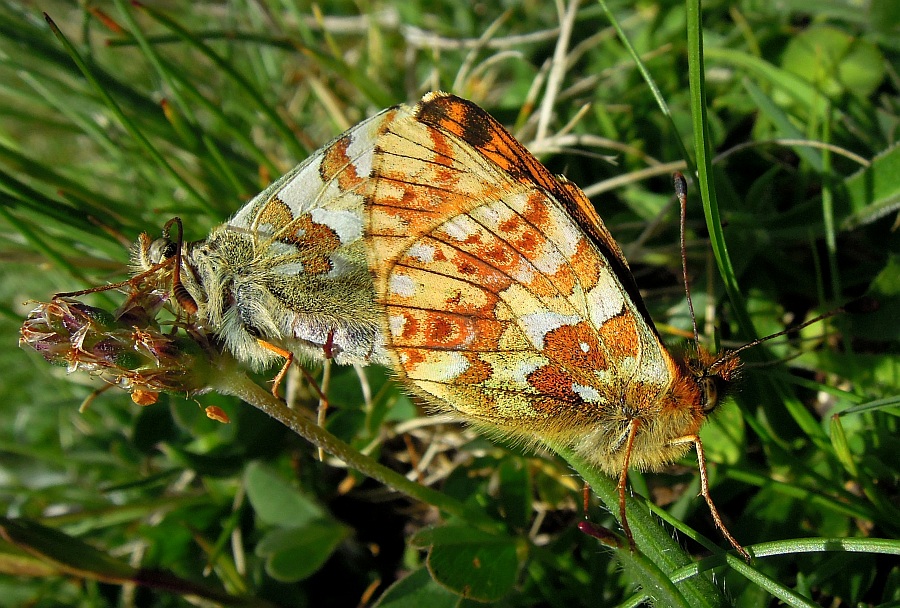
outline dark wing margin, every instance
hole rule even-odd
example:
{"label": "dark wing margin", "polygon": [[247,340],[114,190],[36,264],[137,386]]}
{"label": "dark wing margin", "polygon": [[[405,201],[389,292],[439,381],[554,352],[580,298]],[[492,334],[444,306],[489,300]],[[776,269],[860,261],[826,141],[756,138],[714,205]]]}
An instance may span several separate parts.
{"label": "dark wing margin", "polygon": [[609,263],[629,297],[654,333],[658,333],[621,249],[606,227],[593,205],[578,186],[569,181],[554,175],[519,142],[497,121],[484,110],[472,102],[450,94],[438,92],[426,95],[414,110],[418,120],[438,130],[452,134],[470,145],[518,181],[539,186],[553,195],[600,250]]}

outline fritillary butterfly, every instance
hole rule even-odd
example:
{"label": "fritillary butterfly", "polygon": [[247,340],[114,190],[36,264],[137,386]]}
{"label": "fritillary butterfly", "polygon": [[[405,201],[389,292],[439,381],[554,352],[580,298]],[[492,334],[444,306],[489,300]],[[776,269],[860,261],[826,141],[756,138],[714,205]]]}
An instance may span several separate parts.
{"label": "fritillary butterfly", "polygon": [[750,557],[726,529],[709,495],[699,429],[717,404],[720,391],[741,364],[736,356],[716,357],[701,349],[685,360],[675,359],[664,346],[644,304],[624,256],[584,193],[576,185],[552,174],[486,112],[469,101],[441,92],[426,95],[410,114],[391,121],[377,141],[367,195],[365,230],[376,298],[386,312],[385,348],[404,384],[437,410],[450,412],[475,425],[527,442],[566,445],[608,474],[618,476],[622,525],[633,544],[624,511],[625,479],[629,467],[654,470],[679,458],[693,445],[699,456],[703,494],[722,533],[742,555]]}

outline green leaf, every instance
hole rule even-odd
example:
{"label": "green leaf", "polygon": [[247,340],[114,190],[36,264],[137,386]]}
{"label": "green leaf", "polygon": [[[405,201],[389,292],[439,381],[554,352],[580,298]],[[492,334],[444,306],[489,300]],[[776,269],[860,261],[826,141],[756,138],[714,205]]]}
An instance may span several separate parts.
{"label": "green leaf", "polygon": [[782,58],[782,65],[784,69],[809,82],[831,97],[849,92],[859,96],[868,96],[884,78],[884,57],[874,45],[862,39],[853,37],[835,27],[820,25],[814,25],[790,39]]}
{"label": "green leaf", "polygon": [[524,458],[518,457],[506,457],[501,463],[498,469],[499,483],[498,507],[502,509],[504,517],[510,527],[523,529],[528,525],[532,510],[532,489],[531,478]]}
{"label": "green leaf", "polygon": [[509,536],[488,534],[473,528],[456,525],[449,525],[422,531],[409,541],[412,545],[429,548],[426,565],[434,580],[463,597],[483,602],[495,602],[507,595],[515,584],[519,567],[519,547],[517,541]]}
{"label": "green leaf", "polygon": [[726,464],[734,464],[742,460],[744,453],[744,441],[745,429],[739,408],[731,401],[719,407],[714,414],[702,428],[700,433],[708,461]]}
{"label": "green leaf", "polygon": [[870,165],[848,178],[844,183],[845,200],[849,203],[850,215],[844,218],[841,225],[844,230],[849,230],[862,225],[868,224],[900,209],[900,146],[894,146],[875,157]]}
{"label": "green leaf", "polygon": [[305,579],[317,571],[331,555],[343,539],[349,535],[349,531],[346,527],[327,520],[315,520],[302,527],[287,529],[281,528],[268,532],[256,547],[256,554],[266,559],[266,572],[275,579],[284,582],[295,582]]}
{"label": "green leaf", "polygon": [[462,601],[459,595],[452,593],[434,581],[427,569],[423,567],[412,572],[389,587],[374,606],[374,608],[419,608],[425,606],[429,608],[455,608]]}
{"label": "green leaf", "polygon": [[823,96],[805,80],[796,75],[778,67],[765,60],[738,50],[710,47],[706,47],[705,56],[709,63],[720,62],[745,70],[755,79],[772,87],[777,94],[785,101],[785,105],[794,104],[805,109],[807,113],[818,116],[822,114],[825,107]]}
{"label": "green leaf", "polygon": [[311,521],[325,517],[323,509],[288,484],[270,468],[258,463],[251,463],[246,470],[244,480],[248,498],[260,520],[265,523],[279,525],[288,528],[298,528],[306,525]]}
{"label": "green leaf", "polygon": [[873,340],[888,342],[900,339],[900,325],[896,321],[900,316],[900,255],[889,255],[883,269],[873,281],[867,294],[878,302],[878,309],[871,312],[849,316],[848,323],[852,325],[854,335]]}

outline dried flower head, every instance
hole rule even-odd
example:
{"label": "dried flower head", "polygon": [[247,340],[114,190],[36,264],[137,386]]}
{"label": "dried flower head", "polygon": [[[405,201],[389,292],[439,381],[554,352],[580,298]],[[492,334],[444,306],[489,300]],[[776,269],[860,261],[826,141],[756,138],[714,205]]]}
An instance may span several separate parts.
{"label": "dried flower head", "polygon": [[41,354],[50,364],[65,366],[68,372],[83,371],[130,392],[136,404],[149,405],[156,402],[159,392],[174,392],[193,395],[207,391],[214,350],[203,330],[195,325],[175,322],[169,331],[163,331],[157,319],[168,298],[166,292],[150,288],[135,288],[126,301],[114,312],[88,305],[69,297],[56,297],[49,302],[39,303],[29,314],[20,331],[20,347],[29,346]]}

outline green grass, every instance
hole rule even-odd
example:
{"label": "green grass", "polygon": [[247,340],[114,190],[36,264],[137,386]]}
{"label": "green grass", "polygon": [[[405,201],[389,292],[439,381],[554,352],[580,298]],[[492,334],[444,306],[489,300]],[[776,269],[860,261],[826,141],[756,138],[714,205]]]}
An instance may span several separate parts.
{"label": "green grass", "polygon": [[[0,500],[6,507],[0,551],[0,605],[188,606],[190,594],[233,605],[344,606],[381,600],[383,606],[470,606],[457,592],[505,606],[706,605],[879,606],[900,603],[897,442],[900,395],[900,238],[894,224],[900,204],[899,11],[890,0],[873,1],[864,10],[847,1],[710,3],[701,14],[693,3],[584,3],[562,29],[553,3],[533,2],[502,12],[487,2],[471,8],[455,2],[330,3],[318,13],[280,3],[169,3],[150,10],[119,1],[102,8],[120,31],[73,3],[0,4],[0,335],[7,348],[0,353]],[[100,394],[82,414],[77,407],[103,382],[47,365],[38,354],[13,347],[32,300],[127,278],[128,248],[142,230],[155,236],[173,215],[183,218],[187,239],[200,239],[271,181],[343,130],[392,103],[413,102],[433,88],[469,97],[504,123],[549,166],[583,187],[624,249],[658,327],[676,345],[690,325],[681,285],[677,209],[672,203],[671,171],[693,175],[688,213],[688,265],[702,334],[729,347],[777,331],[866,293],[880,301],[876,313],[840,316],[750,351],[740,387],[702,431],[714,499],[735,537],[757,557],[746,565],[717,533],[701,498],[694,456],[660,474],[632,473],[629,518],[643,552],[611,549],[577,531],[582,475],[615,513],[614,483],[576,462],[496,443],[422,413],[381,368],[366,369],[366,391],[353,369],[333,368],[328,393],[333,407],[324,432],[266,397],[264,373],[251,382],[236,372],[218,387],[291,422],[293,429],[342,458],[318,461],[312,444],[239,399],[212,392],[192,399],[166,395],[143,409],[117,388]],[[205,418],[206,405],[223,407],[233,422],[227,426]],[[593,522],[619,530],[602,503],[590,513]],[[300,386],[295,400],[303,410],[316,408],[311,392]],[[111,309],[122,300],[113,291],[89,301]],[[45,10],[63,33],[56,36],[39,11]]]}

